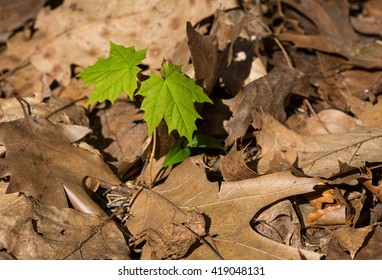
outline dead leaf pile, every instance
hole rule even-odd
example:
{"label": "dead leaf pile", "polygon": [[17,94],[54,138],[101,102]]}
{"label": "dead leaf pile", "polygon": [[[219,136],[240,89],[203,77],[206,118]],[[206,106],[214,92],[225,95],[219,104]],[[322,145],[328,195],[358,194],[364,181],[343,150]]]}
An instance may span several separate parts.
{"label": "dead leaf pile", "polygon": [[[138,4],[134,1],[82,1],[66,0],[61,3],[34,1],[30,6],[4,0],[0,12],[0,176],[0,259],[153,259],[382,259],[382,176],[382,65],[381,22],[382,6],[379,1],[321,0],[297,1],[166,1],[151,0]],[[124,95],[113,104],[107,103],[83,107],[92,87],[83,87],[75,75],[107,53],[110,40],[118,44],[148,49],[148,57],[142,66],[144,73],[157,72],[164,58],[182,66],[182,70],[197,81],[215,103],[196,107],[203,119],[198,122],[198,133],[213,137],[224,146],[224,151],[192,149],[192,156],[178,165],[163,168],[164,159],[178,136],[167,132],[166,124],[162,121],[153,138],[149,138],[140,108],[141,98],[131,101]]]}

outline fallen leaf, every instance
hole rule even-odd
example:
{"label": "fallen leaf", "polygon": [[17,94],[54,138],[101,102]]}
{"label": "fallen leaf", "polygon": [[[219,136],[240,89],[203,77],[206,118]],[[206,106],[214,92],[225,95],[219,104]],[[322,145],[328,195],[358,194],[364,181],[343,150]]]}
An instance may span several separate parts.
{"label": "fallen leaf", "polygon": [[245,149],[239,150],[238,152],[236,141],[227,155],[221,157],[221,171],[224,181],[235,181],[252,178],[259,176],[257,173],[248,167],[244,160],[244,153]]}
{"label": "fallen leaf", "polygon": [[378,186],[373,185],[373,183],[372,179],[373,175],[370,169],[366,167],[362,167],[364,168],[361,168],[362,174],[360,178],[359,177],[359,182],[363,184],[367,190],[368,189],[381,203],[382,201],[382,185],[376,185]]}
{"label": "fallen leaf", "polygon": [[77,126],[55,125],[41,118],[36,120],[29,116],[25,116],[24,118],[0,124],[0,143],[6,146],[6,157],[0,161],[1,167],[1,177],[10,176],[10,183],[6,193],[22,192],[39,200],[45,205],[66,208],[68,204],[64,187],[74,196],[79,204],[71,202],[85,211],[105,215],[99,207],[88,195],[81,184],[86,176],[93,177],[114,185],[119,185],[120,181],[97,154],[91,153],[84,149],[75,147],[70,144],[85,136],[90,130],[84,130]]}
{"label": "fallen leaf", "polygon": [[54,10],[46,8],[40,12],[35,23],[35,28],[39,31],[35,38],[38,42],[39,48],[33,55],[31,59],[34,66],[41,72],[51,74],[61,84],[68,86],[70,78],[70,64],[76,64],[84,67],[94,64],[98,57],[106,56],[109,40],[118,44],[129,46],[133,45],[138,49],[148,48],[148,59],[144,62],[154,69],[159,68],[164,57],[169,59],[176,48],[178,41],[185,37],[184,32],[186,17],[190,21],[195,22],[211,14],[222,4],[226,8],[232,8],[236,6],[236,1],[218,1],[210,2],[206,1],[195,3],[191,1],[184,1],[180,2],[171,0],[162,5],[158,0],[153,0],[138,4],[133,1],[99,1],[95,4],[91,1],[80,1],[68,0]]}
{"label": "fallen leaf", "polygon": [[266,68],[266,58],[262,54],[262,39],[271,35],[264,28],[263,18],[258,14],[254,14],[253,11],[246,11],[238,9],[228,10],[229,11],[216,10],[214,21],[211,28],[211,33],[217,36],[220,51],[228,52],[227,59],[228,67],[222,69],[220,77],[220,85],[230,94],[235,95],[243,85],[247,84],[254,80],[263,76],[267,73]]}
{"label": "fallen leaf", "polygon": [[273,72],[246,85],[242,89],[242,94],[239,93],[234,99],[239,100],[237,109],[233,111],[233,115],[229,121],[225,125],[229,134],[225,142],[226,146],[231,146],[236,139],[244,136],[249,126],[251,125],[257,130],[261,125],[261,121],[258,114],[258,110],[263,110],[271,114],[278,120],[282,122],[286,120],[286,114],[284,108],[284,103],[287,96],[291,94],[301,78],[303,77],[303,74],[297,70],[293,69],[286,70]]}
{"label": "fallen leaf", "polygon": [[255,219],[254,227],[256,231],[260,233],[264,236],[270,239],[286,245],[296,247],[296,248],[303,247],[301,241],[301,237],[300,233],[301,227],[299,219],[296,213],[293,205],[290,200],[286,199],[271,206],[262,212]]}
{"label": "fallen leaf", "polygon": [[[3,85],[1,89],[5,92],[5,97],[12,97],[16,92],[21,97],[31,96],[30,95],[36,92],[41,92],[43,87],[42,78],[43,80],[43,74],[36,70],[36,68],[29,64],[24,67],[20,67],[19,71],[16,71],[7,77],[5,77],[3,84],[7,86],[7,90]],[[1,57],[1,53],[0,52],[0,60],[4,61]],[[7,71],[8,67],[4,70]]]}
{"label": "fallen leaf", "polygon": [[299,132],[304,135],[309,136],[320,135],[332,133],[342,133],[351,132],[359,128],[362,123],[358,120],[341,111],[334,109],[327,109],[319,112],[318,114],[308,117],[305,130],[300,130]]}
{"label": "fallen leaf", "polygon": [[[58,96],[63,99],[70,100],[72,101],[77,100],[80,98],[82,98],[90,96],[92,88],[92,86],[83,86],[83,81],[80,79],[71,79],[71,80],[68,86],[66,87],[61,91],[60,92]],[[86,100],[86,99],[83,100],[76,103],[76,104],[80,106],[84,106],[85,108]]]}
{"label": "fallen leaf", "polygon": [[186,26],[188,42],[191,54],[192,62],[195,72],[195,78],[200,82],[203,87],[205,92],[209,95],[213,89],[221,71],[221,70],[227,66],[227,53],[221,52],[219,50],[217,37],[213,35],[203,35],[197,32],[192,26],[190,22],[187,22],[187,28]]}
{"label": "fallen leaf", "polygon": [[219,185],[208,181],[203,167],[198,166],[188,159],[175,168],[164,183],[150,190],[144,188],[136,198],[131,208],[131,215],[126,224],[133,236],[138,235],[147,229],[161,229],[169,223],[180,224],[186,220],[186,212],[194,208],[207,217],[210,222],[208,233],[213,237],[210,245],[217,250],[212,250],[209,246],[203,245],[189,254],[188,259],[217,259],[216,251],[225,259],[299,259],[303,256],[309,259],[316,259],[321,258],[319,254],[301,249],[292,248],[270,240],[258,234],[251,228],[250,223],[254,215],[264,207],[285,197],[313,191],[314,186],[322,181],[317,178],[310,178],[296,177],[288,172],[283,172],[262,176],[254,179],[250,179],[233,182],[223,182],[219,189]]}
{"label": "fallen leaf", "polygon": [[346,227],[339,228],[333,231],[333,235],[335,236],[339,243],[341,247],[342,247],[347,251],[349,251],[352,259],[354,259],[356,254],[365,242],[365,240],[374,227],[372,224],[368,226],[362,228],[358,228]]}
{"label": "fallen leaf", "polygon": [[[235,41],[239,39],[239,36],[246,24],[258,18],[250,14],[245,14],[244,12],[236,10],[241,15],[236,19],[237,23],[225,12],[219,9],[215,13],[215,17],[209,35],[203,35],[197,32],[192,26],[190,22],[187,23],[187,30],[188,44],[190,49],[193,66],[195,70],[195,78],[201,82],[206,93],[208,94],[212,91],[219,76],[223,78],[224,84],[231,83],[226,72],[225,76],[222,71],[227,70],[228,65],[232,68],[234,52],[233,51]],[[239,84],[239,88],[242,84],[242,82],[248,75],[248,69],[251,65],[254,56],[252,48],[254,43],[249,42],[246,47],[245,59],[237,64],[234,69],[228,69],[228,72],[234,71],[239,78],[243,78]],[[239,71],[240,67],[245,68],[246,71]],[[241,50],[235,50],[235,52],[244,52]]]}
{"label": "fallen leaf", "polygon": [[34,0],[26,2],[22,0],[2,0],[1,4],[0,17],[0,42],[4,42],[14,31],[16,29],[22,26],[29,20],[35,18],[38,12],[43,6],[46,1],[44,0]]}
{"label": "fallen leaf", "polygon": [[365,34],[377,35],[382,36],[381,26],[382,22],[381,15],[382,17],[382,6],[380,0],[370,0],[363,3],[362,9],[362,13],[354,17],[355,16],[350,17],[351,23],[354,28],[359,32]]}
{"label": "fallen leaf", "polygon": [[[19,195],[17,192],[12,194],[0,195],[0,249],[4,248],[17,259],[58,260],[65,258],[70,259],[129,259],[129,249],[126,244],[124,237],[116,225],[110,222],[100,229],[99,226],[103,223],[103,219],[97,216],[83,213],[73,209],[65,209],[44,205],[33,198],[25,195]],[[80,243],[84,241],[97,230],[99,231],[87,242],[82,244]]]}
{"label": "fallen leaf", "polygon": [[335,204],[332,206],[328,206],[322,209],[318,209],[310,204],[306,203],[304,204],[299,204],[298,207],[302,217],[301,223],[303,228],[316,227],[326,227],[343,225],[347,225],[346,207],[339,204]]}
{"label": "fallen leaf", "polygon": [[97,112],[100,122],[101,138],[97,142],[100,149],[111,156],[109,162],[116,166],[120,175],[123,176],[141,157],[144,149],[143,145],[147,137],[147,127],[143,120],[143,114],[132,102],[119,101],[117,100],[111,107]]}
{"label": "fallen leaf", "polygon": [[281,151],[285,159],[309,176],[318,176],[328,178],[336,174],[340,169],[339,161],[347,164],[353,167],[359,167],[364,166],[366,162],[378,162],[382,161],[382,155],[381,151],[378,147],[382,145],[382,128],[363,128],[347,133],[336,133],[309,137],[300,135],[285,127],[268,114],[259,112],[263,125],[260,131],[254,132],[257,142],[261,149],[259,157],[258,168],[257,172],[261,174],[267,167],[274,156],[275,151]]}
{"label": "fallen leaf", "polygon": [[380,223],[379,225],[375,226],[375,230],[372,231],[368,237],[366,244],[364,244],[356,254],[355,259],[358,260],[380,260],[382,259],[382,255],[381,250],[379,250],[382,238],[382,228]]}
{"label": "fallen leaf", "polygon": [[[373,103],[375,99],[375,95],[381,91],[382,81],[382,71],[375,71],[357,70],[351,70],[343,71],[334,76],[338,82],[334,83],[343,91],[349,93],[353,96],[358,98],[364,100],[370,99]],[[340,85],[344,85],[341,87]]]}
{"label": "fallen leaf", "polygon": [[15,260],[14,256],[13,256],[5,251],[0,251],[0,260]]}
{"label": "fallen leaf", "polygon": [[157,259],[178,259],[183,257],[194,243],[198,240],[196,237],[205,235],[205,221],[203,216],[195,210],[191,210],[186,215],[187,219],[184,225],[171,224],[167,225],[161,230],[149,229],[148,238],[148,244]]}
{"label": "fallen leaf", "polygon": [[338,54],[347,58],[351,64],[369,68],[376,68],[382,66],[382,46],[374,40],[355,33],[349,21],[349,4],[347,0],[329,1],[318,0],[314,1],[304,1],[282,0],[285,3],[296,9],[306,17],[310,19],[315,25],[319,34],[313,35],[307,31],[308,35],[289,32],[284,32],[278,35],[278,38],[283,41],[290,41],[298,48],[309,48],[325,52]]}
{"label": "fallen leaf", "polygon": [[[87,127],[89,126],[89,121],[86,115],[85,109],[83,107],[79,107],[75,105],[67,107],[69,102],[65,100],[57,98],[49,98],[50,101],[44,102],[42,97],[36,94],[36,96],[23,98],[30,108],[32,114],[39,117],[49,117],[49,120],[54,123],[70,124]],[[8,122],[23,118],[24,114],[22,108],[16,98],[0,99],[0,122]]]}
{"label": "fallen leaf", "polygon": [[360,121],[362,126],[373,127],[381,127],[382,119],[382,98],[380,97],[377,98],[377,104],[372,104],[369,102],[363,101],[357,98],[347,94],[343,94],[344,98],[348,104],[350,110]]}

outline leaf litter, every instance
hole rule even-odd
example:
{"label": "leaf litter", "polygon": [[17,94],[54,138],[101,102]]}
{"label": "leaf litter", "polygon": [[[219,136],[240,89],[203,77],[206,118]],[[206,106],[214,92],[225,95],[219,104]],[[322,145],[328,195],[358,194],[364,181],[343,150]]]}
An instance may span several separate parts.
{"label": "leaf litter", "polygon": [[[270,1],[254,4],[246,1],[241,7],[234,1],[171,1],[162,6],[153,0],[139,6],[125,3],[82,1],[78,3],[69,0],[54,8],[47,5],[38,11],[31,9],[27,13],[36,20],[15,31],[14,26],[24,24],[13,20],[0,23],[4,44],[0,51],[1,67],[0,71],[1,113],[0,134],[1,146],[0,248],[1,258],[12,259],[348,259],[382,259],[378,245],[381,240],[381,115],[381,44],[374,36],[379,34],[381,7],[377,1],[297,1],[281,0],[279,6]],[[164,158],[179,135],[170,133],[177,123],[166,127],[161,115],[156,116],[159,125],[152,137],[147,137],[148,128],[139,109],[143,99],[138,95],[131,101],[135,88],[123,88],[129,96],[120,96],[112,105],[108,103],[86,106],[81,97],[90,95],[91,87],[81,87],[76,75],[99,58],[104,61],[110,41],[141,50],[147,48],[147,59],[140,66],[144,74],[159,73],[163,60],[182,65],[182,71],[197,80],[214,104],[198,104],[196,113],[198,132],[225,144],[225,151],[213,149],[192,150],[191,157],[179,164],[163,167]],[[152,91],[157,85],[148,83],[143,93]],[[183,135],[191,138],[186,127]],[[138,69],[129,78],[134,81]]]}

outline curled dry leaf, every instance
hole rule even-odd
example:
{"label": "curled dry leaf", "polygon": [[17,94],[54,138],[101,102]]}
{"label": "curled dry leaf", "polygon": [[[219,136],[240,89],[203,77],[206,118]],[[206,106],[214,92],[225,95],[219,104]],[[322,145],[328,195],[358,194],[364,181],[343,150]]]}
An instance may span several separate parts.
{"label": "curled dry leaf", "polygon": [[260,175],[248,167],[244,160],[244,153],[245,149],[238,151],[236,141],[227,155],[221,157],[221,172],[223,177],[225,181],[236,181],[244,179],[254,178]]}
{"label": "curled dry leaf", "polygon": [[187,22],[187,29],[188,44],[190,49],[193,66],[195,70],[195,78],[200,81],[206,93],[209,95],[211,92],[222,69],[227,66],[227,52],[223,53],[219,51],[218,46],[218,41],[216,36],[212,35],[203,35],[197,32],[192,26],[190,22]]}
{"label": "curled dry leaf", "polygon": [[[124,237],[116,225],[112,223],[108,223],[100,229],[98,227],[103,223],[103,219],[97,216],[83,213],[70,208],[64,209],[51,206],[45,206],[33,198],[13,193],[14,194],[0,195],[0,249],[5,249],[18,259],[45,259],[58,260],[67,257],[67,259],[129,259],[129,249],[126,244]],[[97,232],[89,241],[82,244],[89,236]]]}
{"label": "curled dry leaf", "polygon": [[363,167],[362,170],[362,175],[360,179],[359,177],[359,181],[381,202],[382,202],[382,186],[381,184],[376,186],[374,184],[373,186],[372,178],[372,174],[371,170],[366,167]]}
{"label": "curled dry leaf", "polygon": [[210,220],[209,234],[213,237],[210,245],[217,250],[212,250],[209,246],[203,245],[189,254],[188,259],[218,259],[216,251],[225,259],[299,259],[303,257],[309,259],[317,259],[321,256],[316,253],[283,245],[261,236],[251,228],[250,223],[254,215],[264,207],[285,197],[313,191],[314,186],[322,181],[317,178],[310,178],[296,177],[287,171],[263,176],[257,178],[231,182],[223,182],[220,188],[216,182],[214,183],[207,180],[204,168],[193,163],[188,159],[175,168],[164,183],[150,190],[143,189],[136,198],[131,208],[131,216],[127,221],[126,225],[133,236],[138,235],[148,228],[161,230],[169,223],[180,224],[186,220],[186,213],[191,209],[195,208]]}
{"label": "curled dry leaf", "polygon": [[[240,88],[244,79],[248,76],[254,56],[252,43],[248,41],[245,51],[241,50],[245,57],[242,61],[233,61],[233,52],[234,44],[246,25],[258,18],[250,14],[246,14],[242,11],[238,10],[232,10],[228,12],[218,9],[215,13],[214,21],[209,35],[203,35],[199,33],[193,28],[189,22],[187,24],[187,30],[188,44],[190,49],[193,66],[195,70],[195,78],[201,81],[205,91],[208,95],[212,91],[216,81],[219,76],[224,80],[224,84],[234,92],[233,88]],[[229,64],[231,68],[225,74],[221,72],[227,70]],[[235,71],[235,75],[227,74]],[[243,45],[238,48],[242,49]],[[233,68],[231,65],[236,64]]]}
{"label": "curled dry leaf", "polygon": [[302,218],[301,224],[304,228],[315,227],[336,226],[349,224],[347,222],[346,210],[347,211],[346,207],[339,204],[334,204],[336,205],[326,207],[322,209],[317,209],[311,205],[307,203],[307,204],[299,204],[299,210],[301,214]]}
{"label": "curled dry leaf", "polygon": [[264,236],[270,239],[290,246],[297,247],[297,248],[302,247],[301,238],[300,234],[301,226],[299,219],[296,213],[293,205],[290,200],[286,199],[273,205],[262,212],[255,218],[255,222],[254,226],[256,230]]}
{"label": "curled dry leaf", "polygon": [[247,131],[248,127],[251,125],[256,129],[261,128],[261,119],[258,113],[259,109],[269,113],[277,119],[282,122],[286,120],[286,114],[284,108],[284,103],[287,96],[291,94],[301,81],[303,74],[297,70],[293,69],[288,69],[283,71],[275,71],[250,83],[242,88],[242,92],[237,95],[234,99],[238,100],[238,107],[233,110],[233,115],[229,121],[225,124],[226,129],[229,134],[225,142],[226,146],[232,145],[236,139],[243,137]]}

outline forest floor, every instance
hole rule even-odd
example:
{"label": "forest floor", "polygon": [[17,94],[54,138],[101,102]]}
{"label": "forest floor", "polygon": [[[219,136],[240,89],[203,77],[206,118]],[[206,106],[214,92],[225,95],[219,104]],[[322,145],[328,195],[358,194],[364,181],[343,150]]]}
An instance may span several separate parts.
{"label": "forest floor", "polygon": [[[137,1],[83,0],[45,1],[1,0],[0,19],[0,187],[0,259],[311,259],[382,259],[382,43],[382,2],[377,0],[299,1],[289,0],[269,1],[199,0]],[[94,85],[86,85],[77,74],[109,55],[110,42],[137,50],[147,49],[147,56],[139,65],[139,77],[145,80],[150,75],[161,74],[161,64],[170,63],[180,66],[184,74],[201,87],[213,103],[194,103],[200,117],[184,121],[197,127],[192,143],[187,142],[170,123],[172,119],[163,119],[151,134],[148,114],[142,107],[142,95],[133,99],[122,93],[116,100],[86,104],[95,89]],[[187,91],[178,91],[178,99],[181,104],[190,98]],[[164,166],[165,161],[174,150],[178,162]],[[174,105],[166,101],[166,108]]]}

